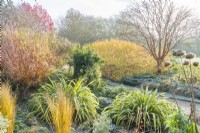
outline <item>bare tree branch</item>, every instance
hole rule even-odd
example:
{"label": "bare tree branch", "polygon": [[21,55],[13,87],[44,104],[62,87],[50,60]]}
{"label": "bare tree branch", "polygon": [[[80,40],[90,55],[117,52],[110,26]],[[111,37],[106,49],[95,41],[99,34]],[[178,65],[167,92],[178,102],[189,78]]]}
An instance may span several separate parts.
{"label": "bare tree branch", "polygon": [[199,25],[199,20],[194,18],[190,10],[184,7],[176,7],[173,1],[169,0],[141,0],[139,1],[135,0],[127,9],[121,13],[121,19],[119,19],[119,23],[126,25],[129,30],[123,31],[123,35],[128,36],[129,40],[134,41],[139,45],[147,49],[157,62],[158,66],[158,73],[162,72],[161,71],[161,65],[168,53],[181,41],[192,35]]}

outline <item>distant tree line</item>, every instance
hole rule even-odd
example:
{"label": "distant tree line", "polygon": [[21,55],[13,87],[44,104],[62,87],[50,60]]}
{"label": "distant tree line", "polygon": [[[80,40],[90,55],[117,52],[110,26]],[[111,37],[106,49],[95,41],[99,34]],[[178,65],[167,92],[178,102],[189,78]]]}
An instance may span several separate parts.
{"label": "distant tree line", "polygon": [[59,19],[58,23],[58,36],[60,36],[68,39],[68,40],[73,42],[82,44],[89,43],[93,42],[97,40],[108,39],[117,37],[117,33],[116,35],[118,25],[115,19],[116,18],[107,18],[109,19],[99,17],[95,17],[81,14],[79,11],[73,9],[69,9],[66,14],[65,17]]}

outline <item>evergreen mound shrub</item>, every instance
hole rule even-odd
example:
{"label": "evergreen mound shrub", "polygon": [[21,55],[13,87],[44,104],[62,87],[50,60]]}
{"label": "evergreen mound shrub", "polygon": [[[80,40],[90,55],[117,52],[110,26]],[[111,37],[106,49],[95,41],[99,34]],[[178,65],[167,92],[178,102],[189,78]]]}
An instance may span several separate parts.
{"label": "evergreen mound shrub", "polygon": [[82,47],[79,45],[72,47],[71,52],[71,60],[69,63],[73,68],[73,78],[76,79],[81,78],[79,77],[84,78],[85,84],[90,86],[92,88],[100,88],[104,86],[106,86],[105,85],[101,78],[102,77],[100,69],[103,66],[104,62],[91,48],[87,47]]}
{"label": "evergreen mound shrub", "polygon": [[99,118],[94,120],[93,127],[93,133],[110,133],[110,132],[112,129],[112,120],[106,115],[108,114],[102,113]]}

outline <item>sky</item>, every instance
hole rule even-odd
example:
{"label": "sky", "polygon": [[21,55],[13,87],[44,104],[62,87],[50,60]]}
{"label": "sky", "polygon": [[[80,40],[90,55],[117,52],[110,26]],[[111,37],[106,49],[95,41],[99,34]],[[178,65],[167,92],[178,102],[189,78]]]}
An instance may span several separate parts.
{"label": "sky", "polygon": [[[54,20],[58,19],[57,18],[65,16],[66,13],[68,9],[73,8],[80,11],[83,14],[88,15],[92,15],[96,17],[102,17],[106,18],[119,14],[119,12],[124,10],[131,2],[131,0],[35,0],[13,0],[15,4],[19,4],[23,2],[27,2],[33,5],[37,3],[43,6]],[[193,9],[195,13],[200,15],[200,0],[174,0],[178,5],[182,5],[187,6],[192,9]]]}
{"label": "sky", "polygon": [[107,18],[114,15],[119,13],[119,12],[124,10],[126,8],[130,1],[128,0],[35,0],[37,1],[33,0],[13,0],[15,4],[20,3],[24,1],[29,3],[32,5],[36,3],[37,2],[38,3],[43,6],[52,17],[54,19],[59,18],[57,17],[63,16],[65,15],[68,9],[73,8],[80,11],[82,13],[86,15],[92,15],[96,17],[102,17]]}

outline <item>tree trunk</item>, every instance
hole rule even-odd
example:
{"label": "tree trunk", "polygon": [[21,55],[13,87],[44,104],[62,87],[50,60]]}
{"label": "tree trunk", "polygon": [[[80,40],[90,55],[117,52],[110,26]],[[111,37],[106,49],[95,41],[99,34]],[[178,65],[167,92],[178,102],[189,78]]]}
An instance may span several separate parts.
{"label": "tree trunk", "polygon": [[162,61],[157,61],[157,74],[161,74],[162,72]]}

